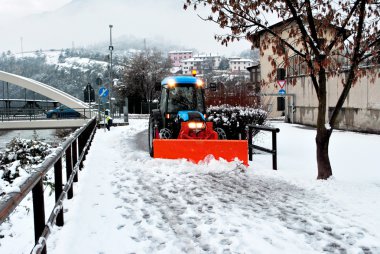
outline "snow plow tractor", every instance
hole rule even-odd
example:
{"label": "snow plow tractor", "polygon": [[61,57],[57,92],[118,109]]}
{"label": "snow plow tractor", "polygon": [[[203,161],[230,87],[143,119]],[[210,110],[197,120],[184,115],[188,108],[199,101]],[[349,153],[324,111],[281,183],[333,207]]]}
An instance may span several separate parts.
{"label": "snow plow tractor", "polygon": [[223,130],[213,129],[213,122],[206,121],[206,112],[204,96],[204,82],[200,79],[193,76],[176,76],[165,78],[157,88],[161,90],[159,108],[152,110],[149,120],[148,140],[150,155],[155,158],[177,159],[182,158],[198,163],[210,155],[217,159],[221,158],[228,161],[234,161],[236,158],[248,166],[248,145],[247,140],[225,140],[225,134]]}

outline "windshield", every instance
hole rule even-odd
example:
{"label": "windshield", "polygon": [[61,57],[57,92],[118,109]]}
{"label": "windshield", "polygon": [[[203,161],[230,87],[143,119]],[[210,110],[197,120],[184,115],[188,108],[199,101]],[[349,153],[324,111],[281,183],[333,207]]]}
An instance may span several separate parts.
{"label": "windshield", "polygon": [[204,113],[204,109],[202,89],[191,86],[178,86],[169,90],[168,95],[168,109],[167,107],[168,112],[177,112],[181,110],[196,110]]}

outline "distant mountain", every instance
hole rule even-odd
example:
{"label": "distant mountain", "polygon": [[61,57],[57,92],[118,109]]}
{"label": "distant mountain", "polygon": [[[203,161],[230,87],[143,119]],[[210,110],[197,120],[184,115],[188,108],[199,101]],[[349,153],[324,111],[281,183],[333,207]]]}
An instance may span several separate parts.
{"label": "distant mountain", "polygon": [[[60,89],[80,99],[83,99],[83,90],[87,83],[95,84],[96,77],[102,76],[108,77],[108,62],[104,60],[105,56],[95,52],[86,49],[66,50],[58,51],[40,51],[15,55],[9,54],[0,54],[0,70],[12,73],[33,79]],[[24,96],[28,98],[44,99],[44,97],[27,90],[27,91],[10,83],[8,92],[10,98],[24,98]],[[114,72],[117,74],[123,71],[119,66],[114,66]]]}
{"label": "distant mountain", "polygon": [[244,49],[250,48],[247,43],[236,47],[232,45],[228,48],[220,46],[214,39],[214,33],[225,33],[218,26],[210,22],[203,22],[193,10],[183,11],[183,1],[177,0],[146,0],[142,1],[136,0],[75,0],[56,10],[26,17],[20,20],[16,20],[6,24],[0,24],[0,33],[8,36],[3,36],[0,45],[0,52],[10,49],[17,52],[21,51],[20,38],[23,37],[23,51],[41,49],[59,48],[84,47],[101,43],[108,47],[110,33],[109,24],[113,25],[112,33],[115,49],[126,47],[125,45],[144,47],[143,39],[147,38],[147,46],[151,48],[151,43],[155,41],[162,48],[170,48],[174,47],[180,49],[197,48],[200,52],[211,53],[228,54],[235,49],[235,55]]}

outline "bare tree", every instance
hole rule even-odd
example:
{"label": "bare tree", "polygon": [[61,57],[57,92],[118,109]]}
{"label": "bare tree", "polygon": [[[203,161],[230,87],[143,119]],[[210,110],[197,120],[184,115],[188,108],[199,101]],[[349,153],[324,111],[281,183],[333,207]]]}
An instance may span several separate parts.
{"label": "bare tree", "polygon": [[[317,149],[318,179],[327,179],[333,174],[328,152],[330,138],[333,130],[338,124],[337,117],[347,97],[352,86],[362,77],[369,74],[374,78],[375,74],[374,68],[362,68],[362,63],[373,65],[378,64],[379,56],[380,35],[379,28],[380,5],[379,0],[237,0],[186,0],[185,9],[192,5],[196,9],[200,6],[210,7],[210,16],[205,19],[215,22],[223,28],[228,29],[228,34],[215,36],[224,45],[242,38],[249,40],[255,45],[259,39],[261,52],[271,47],[275,55],[283,58],[284,67],[289,66],[289,57],[295,55],[305,66],[306,73],[311,79],[318,101],[318,109],[316,143]],[[327,105],[327,78],[338,74],[344,69],[346,73],[346,78],[342,80],[343,87],[331,116],[326,121]],[[272,75],[276,72],[277,64],[273,56],[268,56],[273,68]],[[268,22],[274,18],[279,22],[274,26]],[[282,36],[285,31],[287,36]],[[263,35],[266,39],[260,39]]]}
{"label": "bare tree", "polygon": [[140,52],[134,55],[128,63],[123,79],[126,84],[126,94],[129,96],[135,96],[140,98],[145,101],[152,101],[155,96],[155,83],[160,82],[163,78],[169,74],[171,63],[169,59],[162,56],[162,53],[158,51],[153,50],[146,52]]}

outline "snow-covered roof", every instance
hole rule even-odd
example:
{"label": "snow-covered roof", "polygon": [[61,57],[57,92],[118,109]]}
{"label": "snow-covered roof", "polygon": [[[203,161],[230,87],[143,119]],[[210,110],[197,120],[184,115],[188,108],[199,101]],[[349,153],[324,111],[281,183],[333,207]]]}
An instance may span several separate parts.
{"label": "snow-covered roof", "polygon": [[217,54],[213,54],[209,53],[211,54],[199,54],[192,56],[195,58],[207,58],[222,57]]}
{"label": "snow-covered roof", "polygon": [[251,59],[247,59],[241,58],[239,59],[234,59],[229,61],[232,62],[253,62],[251,63],[255,62]]}
{"label": "snow-covered roof", "polygon": [[193,53],[193,51],[187,50],[189,51],[183,50],[185,51],[170,51],[167,53],[172,54],[188,53]]}
{"label": "snow-covered roof", "polygon": [[201,62],[204,60],[200,59],[188,58],[190,59],[185,59],[180,62]]}
{"label": "snow-covered roof", "polygon": [[242,58],[237,56],[231,56],[233,57],[228,57],[229,60],[240,59]]}
{"label": "snow-covered roof", "polygon": [[174,74],[182,70],[182,68],[180,67],[172,67],[170,70],[171,73]]}

